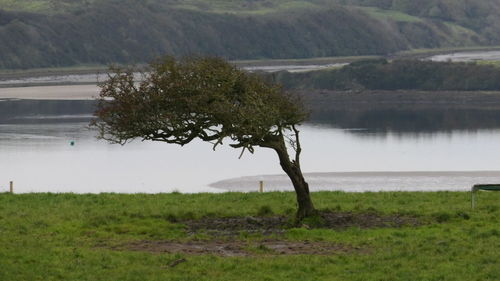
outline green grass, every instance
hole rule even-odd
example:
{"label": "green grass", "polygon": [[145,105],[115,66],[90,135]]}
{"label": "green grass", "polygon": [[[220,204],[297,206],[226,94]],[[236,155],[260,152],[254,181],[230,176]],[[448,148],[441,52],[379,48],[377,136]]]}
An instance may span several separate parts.
{"label": "green grass", "polygon": [[[321,0],[315,2],[300,0],[269,0],[263,1],[241,0],[237,1],[229,0],[216,0],[212,1],[202,0],[181,0],[168,3],[170,7],[217,13],[259,14],[263,14],[293,9],[316,9],[329,3]],[[97,2],[110,1],[108,0],[0,0],[0,8],[7,10],[46,13],[54,13],[70,11],[88,6]],[[162,0],[146,0],[151,3],[158,2],[165,2]]]}
{"label": "green grass", "polygon": [[32,12],[46,11],[50,9],[50,2],[45,0],[0,0],[0,7],[2,7],[2,9],[9,10],[18,10]]}
{"label": "green grass", "polygon": [[0,7],[5,10],[33,12],[50,14],[71,11],[80,8],[85,7],[99,1],[107,1],[105,0],[0,0]]}
{"label": "green grass", "polygon": [[405,13],[393,10],[386,10],[373,7],[355,7],[357,8],[363,11],[364,11],[371,16],[377,19],[388,20],[392,20],[398,22],[422,22],[422,19]]}
{"label": "green grass", "polygon": [[477,64],[484,65],[491,65],[496,67],[500,67],[500,61],[496,60],[479,60],[481,61],[476,61]]}
{"label": "green grass", "polygon": [[[122,250],[113,250],[111,246],[139,240],[188,240],[202,237],[187,235],[182,224],[171,223],[172,219],[199,218],[205,216],[238,216],[257,215],[263,208],[278,214],[291,214],[294,203],[294,193],[235,193],[186,195],[182,194],[134,195],[110,194],[92,195],[56,194],[26,194],[22,195],[0,194],[0,280],[498,280],[500,272],[497,262],[500,258],[500,193],[479,193],[477,210],[470,211],[469,194],[457,192],[413,193],[361,193],[319,192],[312,195],[317,207],[359,212],[372,209],[385,214],[402,213],[415,215],[430,223],[419,227],[368,229],[353,228],[341,231],[297,228],[288,230],[282,239],[295,240],[330,241],[368,249],[362,253],[348,253],[325,256],[269,256],[265,251],[252,257],[219,257],[206,255],[196,256],[181,254],[155,254]],[[173,268],[167,267],[171,262],[180,258],[188,260]],[[252,237],[258,241],[262,237]]]}
{"label": "green grass", "polygon": [[286,0],[282,1],[262,1],[264,2],[256,1],[230,1],[232,2],[222,1],[207,2],[205,1],[185,1],[172,6],[179,9],[184,9],[208,12],[213,13],[225,13],[247,15],[262,15],[279,12],[285,12],[289,10],[317,10],[321,8],[321,6],[305,1],[293,1]]}

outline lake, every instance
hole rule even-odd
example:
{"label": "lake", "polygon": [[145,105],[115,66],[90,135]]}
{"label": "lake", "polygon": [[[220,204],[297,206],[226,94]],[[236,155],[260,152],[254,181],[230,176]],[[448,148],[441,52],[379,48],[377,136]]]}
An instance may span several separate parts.
{"label": "lake", "polygon": [[[257,149],[254,155],[246,154],[238,160],[240,152],[225,145],[214,151],[209,143],[195,142],[184,147],[162,143],[135,141],[124,146],[114,145],[95,139],[95,132],[86,128],[87,122],[73,122],[71,118],[61,117],[55,122],[43,117],[39,123],[0,124],[0,191],[7,191],[9,181],[14,181],[16,192],[67,192],[86,193],[115,192],[134,193],[139,192],[152,193],[177,191],[188,192],[256,191],[260,180],[265,181],[265,190],[289,190],[291,186],[281,170],[277,158],[271,150]],[[500,182],[500,172],[486,172],[500,170],[500,130],[482,130],[474,132],[459,131],[442,133],[409,134],[372,132],[360,129],[353,130],[308,124],[301,127],[303,147],[302,166],[312,190],[376,191],[381,190],[468,190],[473,183],[484,182]]]}

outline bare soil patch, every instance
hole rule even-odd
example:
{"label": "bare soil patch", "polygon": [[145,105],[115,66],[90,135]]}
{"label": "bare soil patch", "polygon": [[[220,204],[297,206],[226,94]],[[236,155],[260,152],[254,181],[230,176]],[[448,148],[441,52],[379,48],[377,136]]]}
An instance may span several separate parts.
{"label": "bare soil patch", "polygon": [[251,216],[243,217],[225,217],[211,218],[209,217],[198,220],[192,220],[181,222],[186,225],[189,234],[193,234],[201,232],[205,232],[205,233],[219,236],[223,235],[238,235],[243,232],[250,233],[258,233],[266,235],[275,234],[281,234],[291,227],[291,223],[288,217],[275,215],[277,216],[261,217],[255,217]]}
{"label": "bare soil patch", "polygon": [[294,227],[313,228],[323,228],[340,230],[351,227],[368,228],[414,226],[422,224],[414,217],[403,215],[384,215],[373,212],[358,213],[348,212],[332,212],[322,211],[316,217],[306,220],[300,225],[294,224],[289,217],[278,215],[259,217],[220,217],[214,218],[208,217],[197,220],[191,220],[180,222],[186,225],[189,234],[204,233],[219,237],[212,240],[199,240],[183,242],[175,241],[137,241],[118,248],[136,251],[142,251],[154,253],[179,253],[191,255],[201,255],[206,254],[231,257],[236,256],[269,255],[326,255],[357,252],[364,253],[368,250],[340,244],[325,242],[301,241],[287,241],[274,238],[251,242],[240,240],[234,237],[244,232],[264,235],[283,234],[286,230]]}
{"label": "bare soil patch", "polygon": [[342,213],[338,212],[322,212],[320,215],[324,221],[322,226],[323,228],[340,229],[352,227],[367,228],[396,227],[411,226],[419,226],[421,223],[416,217],[398,214],[387,215],[383,215],[372,212],[368,213],[356,213],[346,212]]}
{"label": "bare soil patch", "polygon": [[327,255],[354,252],[363,250],[338,244],[322,242],[300,241],[263,240],[257,242],[249,243],[245,241],[192,241],[186,242],[164,241],[143,241],[135,242],[126,246],[127,250],[142,251],[156,253],[179,253],[193,255],[200,255],[207,254],[230,257],[241,256],[249,256],[261,254],[268,255],[297,255],[301,254],[312,255]]}
{"label": "bare soil patch", "polygon": [[340,230],[352,227],[367,228],[416,226],[421,224],[417,218],[411,216],[395,214],[393,215],[384,215],[373,212],[367,213],[339,212],[321,212],[318,217],[310,221],[306,221],[300,225],[295,225],[288,217],[279,215],[263,217],[255,217],[249,216],[245,217],[205,218],[198,220],[192,220],[181,222],[186,225],[189,234],[193,234],[201,232],[218,236],[227,236],[238,235],[243,232],[248,233],[254,233],[266,235],[275,234],[281,234],[292,227],[321,228]]}

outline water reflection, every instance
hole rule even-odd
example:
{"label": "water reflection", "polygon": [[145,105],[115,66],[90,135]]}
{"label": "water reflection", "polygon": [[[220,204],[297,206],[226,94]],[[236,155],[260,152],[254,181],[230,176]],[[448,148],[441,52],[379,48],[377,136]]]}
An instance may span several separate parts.
{"label": "water reflection", "polygon": [[92,100],[27,100],[7,99],[5,100],[0,100],[0,124],[35,124],[40,123],[85,122],[91,119],[95,108],[96,102]]}
{"label": "water reflection", "polygon": [[[334,100],[330,106],[323,107],[312,104],[309,123],[320,124],[337,128],[348,129],[348,132],[359,135],[385,134],[389,132],[394,132],[412,135],[420,133],[441,132],[461,130],[470,131],[500,128],[500,110],[487,107],[483,109],[475,108],[426,108],[414,109],[404,108],[398,109],[398,104],[392,105],[392,108],[382,108],[376,104],[360,106],[354,102],[352,105],[336,104]],[[97,102],[90,100],[11,100],[0,100],[0,124],[26,124],[87,122],[91,119]]]}
{"label": "water reflection", "polygon": [[[382,133],[387,132],[396,132],[412,134],[426,132],[438,132],[458,130],[476,130],[500,128],[500,95],[496,93],[468,92],[426,92],[404,91],[370,91],[358,92],[315,91],[302,94],[307,105],[310,109],[312,122],[325,124],[346,129],[352,128],[365,129]],[[355,133],[359,131],[351,131]]]}

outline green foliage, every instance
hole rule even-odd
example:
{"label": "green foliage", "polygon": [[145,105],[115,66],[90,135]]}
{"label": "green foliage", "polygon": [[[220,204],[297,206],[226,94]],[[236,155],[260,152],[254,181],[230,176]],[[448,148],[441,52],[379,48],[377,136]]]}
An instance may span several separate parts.
{"label": "green foliage", "polygon": [[214,149],[226,139],[231,139],[231,147],[247,149],[252,153],[254,146],[267,146],[277,138],[282,140],[287,131],[292,131],[294,126],[304,121],[307,115],[297,101],[276,85],[266,83],[258,75],[248,73],[239,69],[222,59],[206,57],[187,57],[177,60],[170,56],[151,64],[151,69],[139,86],[135,86],[133,71],[118,71],[100,85],[101,89],[96,116],[100,119],[93,124],[99,129],[101,138],[117,143],[125,143],[135,138],[185,145],[196,139],[214,143]]}
{"label": "green foliage", "polygon": [[[169,1],[157,0],[140,1],[128,0],[26,0],[20,1],[0,0],[0,41],[0,68],[5,69],[48,67],[59,67],[83,64],[144,63],[166,54],[179,56],[196,54],[222,56],[229,59],[297,58],[334,56],[382,55],[410,49],[499,44],[500,9],[487,0],[477,1],[459,9],[450,3],[434,0],[391,3],[381,0],[372,1],[338,0],[334,1],[320,0],[309,1],[301,0],[224,1],[190,0]],[[470,16],[477,14],[478,18]]]}
{"label": "green foliage", "polygon": [[100,2],[107,1],[109,0],[0,0],[0,7],[5,10],[18,11],[35,12],[51,14],[69,12],[75,12],[79,10],[84,9],[91,5]]}
{"label": "green foliage", "polygon": [[[76,14],[64,13],[55,17],[44,15],[0,11],[0,39],[3,43],[0,47],[0,68],[25,68],[72,65],[86,63],[108,64],[113,63],[130,63],[147,62],[163,54],[185,55],[192,54],[217,55],[232,59],[276,58],[292,58],[337,55],[353,55],[369,53],[381,54],[387,51],[395,51],[401,48],[400,44],[393,40],[391,34],[382,30],[382,23],[372,22],[366,19],[361,13],[340,9],[313,12],[308,10],[295,13],[291,16],[283,14],[245,16],[209,13],[182,9],[175,9],[164,3],[147,3],[140,1],[120,1],[119,9],[113,2],[98,3]],[[352,31],[363,37],[353,36]]]}
{"label": "green foliage", "polygon": [[368,13],[369,15],[374,17],[378,19],[395,21],[396,22],[422,22],[423,20],[424,19],[407,14],[394,10],[381,9],[372,7],[360,7],[360,9]]}
{"label": "green foliage", "polygon": [[485,91],[500,90],[500,69],[494,65],[469,63],[436,62],[415,60],[397,60],[390,63],[382,59],[374,59],[355,62],[340,69],[313,71],[305,73],[293,73],[283,72],[267,77],[282,84],[288,88],[347,90],[357,90],[361,89],[376,90],[419,90],[434,91],[445,90],[468,91]]}

